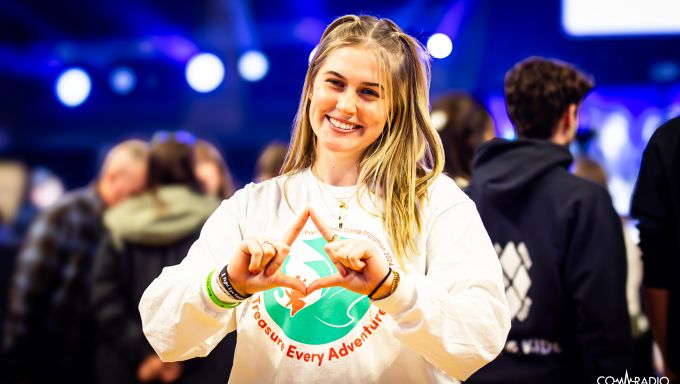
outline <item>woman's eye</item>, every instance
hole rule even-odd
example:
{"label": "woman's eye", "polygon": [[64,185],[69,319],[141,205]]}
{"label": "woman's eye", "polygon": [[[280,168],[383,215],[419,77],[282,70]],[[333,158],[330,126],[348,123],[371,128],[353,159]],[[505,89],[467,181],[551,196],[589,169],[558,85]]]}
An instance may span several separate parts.
{"label": "woman's eye", "polygon": [[380,96],[376,91],[369,89],[365,89],[360,92],[366,95],[378,98],[380,98]]}
{"label": "woman's eye", "polygon": [[330,79],[326,81],[328,82],[328,83],[336,87],[342,87],[343,85],[343,84],[340,80],[334,79]]}

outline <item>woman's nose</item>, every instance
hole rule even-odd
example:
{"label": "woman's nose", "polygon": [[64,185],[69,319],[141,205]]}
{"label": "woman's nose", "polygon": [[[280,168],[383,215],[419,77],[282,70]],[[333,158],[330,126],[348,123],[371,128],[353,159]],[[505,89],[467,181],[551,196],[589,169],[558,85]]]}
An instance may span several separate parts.
{"label": "woman's nose", "polygon": [[351,115],[356,114],[356,103],[357,105],[356,95],[352,92],[346,91],[339,95],[338,100],[336,107],[338,111],[344,114]]}

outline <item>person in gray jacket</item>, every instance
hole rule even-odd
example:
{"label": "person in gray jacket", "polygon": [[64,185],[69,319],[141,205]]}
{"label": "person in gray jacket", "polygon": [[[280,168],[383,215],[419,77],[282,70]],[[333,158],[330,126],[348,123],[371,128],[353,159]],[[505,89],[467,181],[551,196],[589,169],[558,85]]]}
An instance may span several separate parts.
{"label": "person in gray jacket", "polygon": [[203,224],[219,203],[216,198],[204,195],[194,171],[194,143],[185,135],[162,134],[152,141],[146,191],[105,213],[104,221],[108,234],[101,244],[94,266],[91,301],[97,323],[98,339],[95,371],[99,383],[165,382],[208,383],[225,383],[229,372],[223,367],[232,365],[233,340],[223,341],[209,357],[182,363],[163,363],[145,339],[137,306],[144,290],[160,273],[164,267],[178,264],[196,239]]}

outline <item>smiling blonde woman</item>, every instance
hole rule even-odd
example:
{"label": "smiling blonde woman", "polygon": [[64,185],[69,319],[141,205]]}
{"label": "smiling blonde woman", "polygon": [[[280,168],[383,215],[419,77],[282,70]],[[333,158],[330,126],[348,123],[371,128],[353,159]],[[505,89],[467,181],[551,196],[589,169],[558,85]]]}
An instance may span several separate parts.
{"label": "smiling blonde woman", "polygon": [[450,178],[441,174],[443,155],[437,133],[432,128],[428,112],[429,58],[420,44],[388,19],[350,15],[338,18],[326,28],[307,73],[283,175],[259,184],[249,184],[220,206],[204,226],[201,236],[181,264],[167,269],[147,288],[140,305],[145,334],[162,359],[172,361],[207,355],[228,332],[237,331],[238,339],[230,382],[456,382],[469,376],[501,352],[510,324],[500,265],[474,205]]}

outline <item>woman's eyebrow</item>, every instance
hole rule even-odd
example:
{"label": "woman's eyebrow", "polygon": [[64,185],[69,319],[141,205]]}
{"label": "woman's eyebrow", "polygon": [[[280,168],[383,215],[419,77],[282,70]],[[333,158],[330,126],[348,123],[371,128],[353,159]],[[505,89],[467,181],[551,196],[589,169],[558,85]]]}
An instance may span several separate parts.
{"label": "woman's eyebrow", "polygon": [[[334,71],[327,71],[323,74],[335,76],[343,80],[347,80],[347,78],[340,74]],[[362,82],[361,85],[380,88],[381,90],[385,90],[384,89],[379,83],[367,82]]]}

